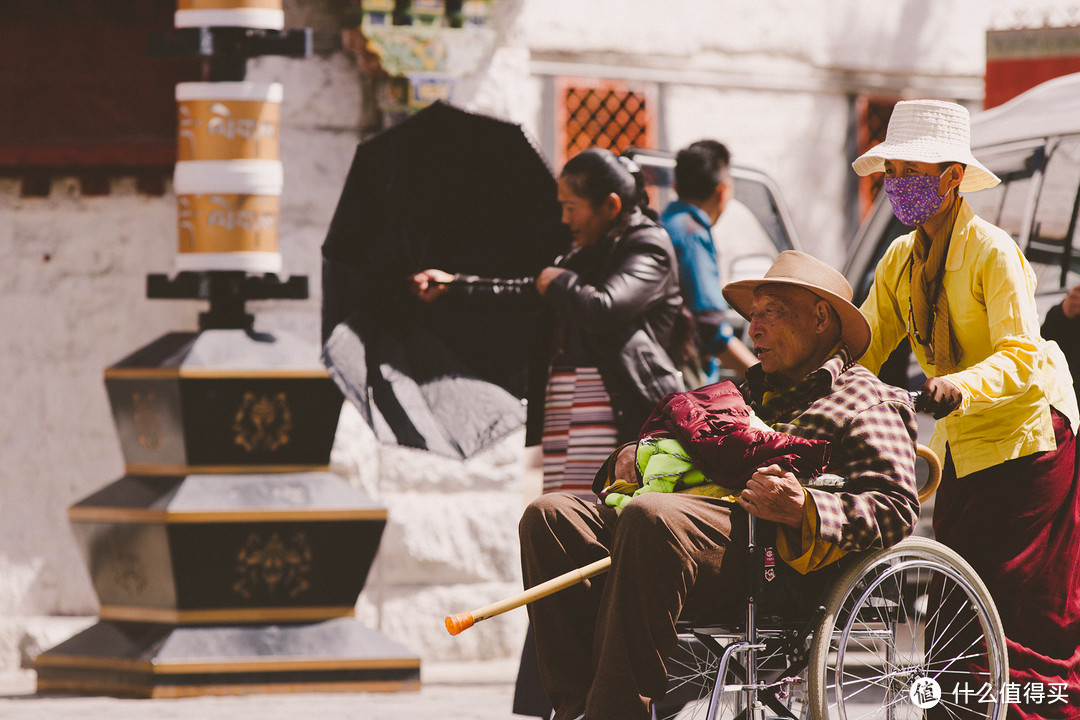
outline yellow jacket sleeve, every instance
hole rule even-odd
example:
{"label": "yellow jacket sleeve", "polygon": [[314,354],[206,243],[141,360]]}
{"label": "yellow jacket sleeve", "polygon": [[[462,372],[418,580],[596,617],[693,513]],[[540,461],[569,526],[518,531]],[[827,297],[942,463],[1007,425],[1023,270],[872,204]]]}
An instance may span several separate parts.
{"label": "yellow jacket sleeve", "polygon": [[778,531],[776,539],[778,553],[786,563],[802,575],[817,570],[838,560],[847,553],[834,544],[820,538],[817,531],[818,517],[812,495],[804,490],[805,501],[800,546],[794,547],[785,528]]}
{"label": "yellow jacket sleeve", "polygon": [[893,241],[875,270],[874,279],[869,294],[860,309],[871,326],[871,345],[858,362],[875,374],[879,372],[882,365],[908,333],[904,320],[907,310],[906,302],[902,307],[897,291],[906,266],[906,259],[910,254],[913,237],[909,235]]}

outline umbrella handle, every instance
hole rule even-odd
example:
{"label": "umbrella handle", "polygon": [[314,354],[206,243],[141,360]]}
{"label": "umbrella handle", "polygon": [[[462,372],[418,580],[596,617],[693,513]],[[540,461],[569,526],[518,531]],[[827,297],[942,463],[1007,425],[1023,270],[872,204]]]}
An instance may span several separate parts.
{"label": "umbrella handle", "polygon": [[444,623],[449,633],[456,636],[476,623],[550,595],[607,571],[611,563],[611,558],[607,557],[587,565],[570,571],[524,591],[491,604],[470,611],[447,616]]}

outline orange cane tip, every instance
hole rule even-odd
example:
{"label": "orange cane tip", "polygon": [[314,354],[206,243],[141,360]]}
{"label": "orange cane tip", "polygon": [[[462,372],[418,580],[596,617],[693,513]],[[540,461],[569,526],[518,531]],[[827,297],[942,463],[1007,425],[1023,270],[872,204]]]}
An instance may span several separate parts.
{"label": "orange cane tip", "polygon": [[446,627],[449,633],[456,636],[465,630],[473,626],[474,622],[473,617],[467,613],[458,614],[446,617],[445,622]]}

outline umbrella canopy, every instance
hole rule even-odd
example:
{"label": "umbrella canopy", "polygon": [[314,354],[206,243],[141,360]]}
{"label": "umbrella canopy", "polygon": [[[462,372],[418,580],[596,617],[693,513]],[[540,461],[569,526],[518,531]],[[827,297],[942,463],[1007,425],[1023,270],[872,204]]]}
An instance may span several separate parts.
{"label": "umbrella canopy", "polygon": [[569,247],[570,235],[561,224],[555,177],[533,141],[519,125],[438,103],[359,145],[324,244],[323,313],[324,363],[346,396],[356,404],[380,440],[466,459],[522,425],[529,360],[540,340],[538,303],[448,296],[425,304],[410,294],[409,276],[428,268],[488,277],[522,277],[534,275]]}

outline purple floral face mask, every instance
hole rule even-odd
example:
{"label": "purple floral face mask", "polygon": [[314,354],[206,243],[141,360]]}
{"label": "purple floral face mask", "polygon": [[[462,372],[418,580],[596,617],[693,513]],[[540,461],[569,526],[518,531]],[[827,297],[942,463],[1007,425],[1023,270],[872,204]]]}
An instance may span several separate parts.
{"label": "purple floral face mask", "polygon": [[884,177],[884,188],[896,217],[905,225],[914,226],[921,225],[931,218],[941,206],[944,198],[938,195],[940,176],[926,175],[915,175],[900,177]]}

